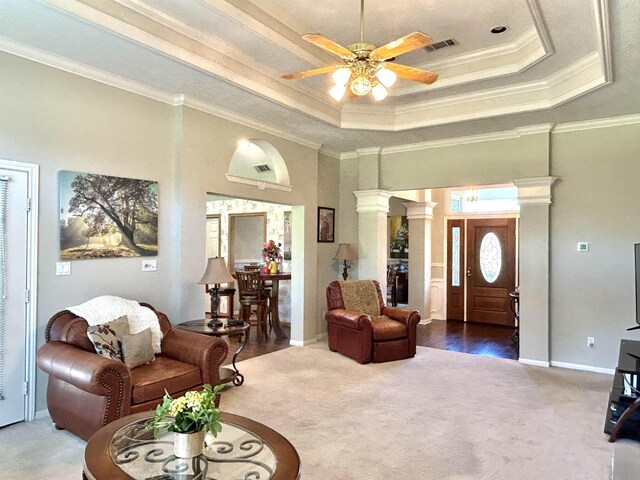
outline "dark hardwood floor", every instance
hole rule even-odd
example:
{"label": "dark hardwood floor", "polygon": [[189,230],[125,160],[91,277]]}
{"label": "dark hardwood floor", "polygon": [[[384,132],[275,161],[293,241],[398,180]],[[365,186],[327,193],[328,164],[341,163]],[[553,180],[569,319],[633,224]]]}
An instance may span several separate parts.
{"label": "dark hardwood floor", "polygon": [[417,336],[417,345],[460,352],[510,359],[518,359],[518,346],[512,342],[511,337],[515,328],[495,325],[472,323],[468,323],[457,321],[448,321],[434,320],[428,325],[418,325]]}
{"label": "dark hardwood floor", "polygon": [[[283,339],[277,339],[274,332],[270,332],[269,337],[266,341],[263,339],[259,341],[256,332],[256,328],[252,326],[249,338],[246,346],[237,358],[237,362],[262,355],[290,347],[289,341],[290,335],[290,325],[282,324],[283,331],[287,334],[287,338]],[[229,344],[229,351],[226,359],[223,365],[231,364],[233,355],[240,345],[239,340],[240,337],[222,337]]]}
{"label": "dark hardwood floor", "polygon": [[[509,359],[518,359],[518,348],[511,339],[514,328],[475,323],[466,323],[458,321],[446,321],[434,320],[428,325],[418,325],[417,334],[417,345],[434,348]],[[258,341],[255,328],[252,328],[246,347],[239,355],[237,361],[241,361],[290,347],[289,340],[291,327],[285,324],[283,328],[288,338],[284,339],[276,339],[274,332],[270,333],[268,340]],[[230,364],[234,353],[239,345],[238,338],[221,337],[229,343],[229,352],[224,364]]]}

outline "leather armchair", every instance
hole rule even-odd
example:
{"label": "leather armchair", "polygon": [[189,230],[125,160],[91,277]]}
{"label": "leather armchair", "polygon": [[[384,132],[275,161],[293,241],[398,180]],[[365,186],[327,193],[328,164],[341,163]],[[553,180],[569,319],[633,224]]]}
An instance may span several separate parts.
{"label": "leather armchair", "polygon": [[414,357],[416,350],[416,329],[421,317],[419,311],[385,306],[379,282],[373,280],[349,281],[348,282],[332,281],[326,290],[328,310],[325,315],[327,323],[329,348],[353,359],[362,364],[372,362],[384,362]]}
{"label": "leather armchair", "polygon": [[130,369],[123,363],[96,354],[93,345],[87,337],[87,321],[66,310],[56,313],[49,321],[45,331],[46,343],[39,348],[37,354],[37,366],[49,375],[47,391],[48,410],[57,429],[65,429],[86,440],[101,427],[117,419],[131,414],[154,409],[161,401],[166,389],[173,397],[180,396],[187,391],[201,388],[203,384],[220,384],[219,367],[226,358],[228,347],[224,340],[181,330],[173,329],[166,315],[157,311],[147,304],[141,304],[152,309],[158,317],[163,335],[161,353],[150,363]]}

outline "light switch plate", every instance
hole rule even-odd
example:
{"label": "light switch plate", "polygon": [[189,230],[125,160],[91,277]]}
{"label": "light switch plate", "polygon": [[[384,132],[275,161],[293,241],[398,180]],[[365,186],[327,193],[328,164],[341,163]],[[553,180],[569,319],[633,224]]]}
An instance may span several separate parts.
{"label": "light switch plate", "polygon": [[149,272],[153,271],[157,271],[157,260],[155,259],[143,259],[142,262],[142,271]]}
{"label": "light switch plate", "polygon": [[59,276],[69,276],[70,274],[70,262],[56,262],[56,275]]}
{"label": "light switch plate", "polygon": [[589,243],[587,242],[578,242],[577,245],[577,251],[580,252],[588,252],[589,250]]}

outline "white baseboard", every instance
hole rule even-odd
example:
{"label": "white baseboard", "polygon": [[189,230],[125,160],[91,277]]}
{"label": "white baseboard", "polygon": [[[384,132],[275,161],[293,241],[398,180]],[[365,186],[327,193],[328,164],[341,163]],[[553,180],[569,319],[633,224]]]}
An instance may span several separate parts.
{"label": "white baseboard", "polygon": [[518,362],[526,365],[530,365],[535,366],[544,367],[548,368],[550,366],[549,362],[542,361],[529,359],[520,358],[519,357]]}
{"label": "white baseboard", "polygon": [[419,324],[423,325],[430,324],[432,321],[432,319],[421,319],[419,323]]}
{"label": "white baseboard", "polygon": [[551,361],[551,366],[556,367],[563,368],[600,373],[612,375],[615,373],[615,369],[611,369],[607,368],[597,367],[586,365],[563,362]]}
{"label": "white baseboard", "polygon": [[43,409],[45,410],[36,411],[34,420],[37,420],[45,418],[50,418],[50,413],[49,415],[48,409]]}
{"label": "white baseboard", "polygon": [[314,339],[302,340],[304,341],[294,340],[290,340],[290,345],[293,346],[306,346],[311,345],[317,343],[317,338],[312,338]]}

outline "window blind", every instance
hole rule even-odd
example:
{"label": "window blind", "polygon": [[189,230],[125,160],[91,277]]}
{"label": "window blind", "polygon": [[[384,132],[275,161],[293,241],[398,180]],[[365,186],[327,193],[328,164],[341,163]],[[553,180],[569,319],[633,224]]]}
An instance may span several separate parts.
{"label": "window blind", "polygon": [[7,263],[6,252],[7,230],[7,194],[9,181],[9,177],[0,177],[0,400],[4,400],[5,389],[6,343],[5,332],[6,334],[6,304],[7,282]]}

